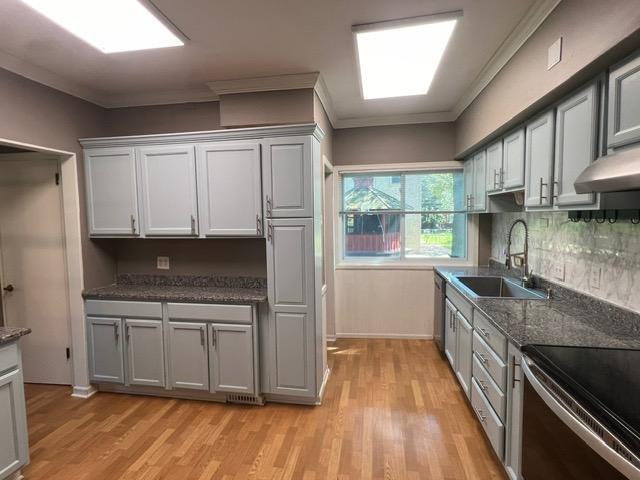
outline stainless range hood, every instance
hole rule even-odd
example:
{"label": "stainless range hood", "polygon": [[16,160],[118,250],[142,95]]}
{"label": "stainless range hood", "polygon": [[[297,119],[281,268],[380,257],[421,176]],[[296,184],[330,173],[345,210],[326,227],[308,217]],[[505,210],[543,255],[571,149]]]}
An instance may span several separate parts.
{"label": "stainless range hood", "polygon": [[575,189],[577,193],[640,191],[640,148],[635,148],[604,156],[599,158],[588,167],[579,175],[574,184]]}

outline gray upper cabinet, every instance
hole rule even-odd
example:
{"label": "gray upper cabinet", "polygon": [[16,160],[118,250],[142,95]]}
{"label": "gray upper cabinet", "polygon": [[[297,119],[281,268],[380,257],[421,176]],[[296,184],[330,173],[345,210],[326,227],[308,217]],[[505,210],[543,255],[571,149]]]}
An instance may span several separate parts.
{"label": "gray upper cabinet", "polygon": [[258,142],[237,143],[233,142],[219,142],[198,145],[197,150],[198,189],[200,224],[200,228],[202,236],[260,236],[263,232],[260,146]]}
{"label": "gray upper cabinet", "polygon": [[502,139],[486,147],[486,153],[487,173],[486,178],[487,182],[486,187],[487,192],[494,192],[502,190],[503,166],[503,148]]}
{"label": "gray upper cabinet", "polygon": [[553,190],[554,202],[556,206],[563,207],[573,205],[589,205],[595,202],[595,194],[577,194],[574,187],[574,183],[578,175],[596,159],[598,136],[598,85],[594,83],[558,105],[556,110],[555,157],[555,178]]}
{"label": "gray upper cabinet", "polygon": [[111,148],[100,148],[84,150],[88,221],[89,234],[96,236],[134,236],[139,233],[137,188],[136,177],[136,165],[134,149],[129,147],[115,147]]}
{"label": "gray upper cabinet", "polygon": [[263,141],[264,160],[263,169],[263,187],[265,211],[266,218],[275,218],[313,217],[313,196],[312,137],[306,136],[299,137],[280,137]]}
{"label": "gray upper cabinet", "polygon": [[533,120],[526,127],[525,155],[526,169],[525,202],[526,207],[543,207],[551,205],[553,174],[554,135],[554,112],[551,110]]}
{"label": "gray upper cabinet", "polygon": [[523,188],[525,183],[525,129],[522,128],[504,137],[503,142],[503,160],[502,185],[502,189],[512,189]]}
{"label": "gray upper cabinet", "polygon": [[170,387],[178,389],[209,390],[209,373],[207,335],[207,324],[203,322],[194,323],[169,321],[168,326],[169,348],[168,365]]}
{"label": "gray upper cabinet", "polygon": [[445,355],[454,371],[456,368],[457,340],[456,331],[456,307],[447,299],[445,303]]}
{"label": "gray upper cabinet", "polygon": [[472,201],[473,201],[474,181],[474,165],[475,167],[474,157],[472,156],[467,159],[464,163],[464,169],[463,173],[464,179],[465,205],[465,210],[469,211],[473,210],[473,206]]}
{"label": "gray upper cabinet", "polygon": [[455,320],[456,322],[456,341],[457,345],[456,366],[456,375],[464,391],[469,399],[471,392],[472,362],[472,357],[473,353],[472,344],[472,336],[473,332],[471,324],[468,321],[460,312],[457,312]]}
{"label": "gray upper cabinet", "polygon": [[640,55],[616,66],[610,71],[609,80],[608,125],[608,139],[607,143],[609,148],[615,148],[640,141]]}
{"label": "gray upper cabinet", "polygon": [[140,184],[140,193],[142,209],[143,231],[146,236],[198,236],[198,217],[194,145],[169,145],[160,146],[141,147],[137,149]]}
{"label": "gray upper cabinet", "polygon": [[120,318],[87,317],[87,327],[89,358],[89,365],[90,377],[93,382],[99,383],[106,382],[124,384],[123,343],[122,322]]}
{"label": "gray upper cabinet", "polygon": [[253,329],[251,325],[240,325],[210,324],[211,347],[210,364],[211,392],[226,392],[251,394],[255,392],[255,381],[253,345]]}
{"label": "gray upper cabinet", "polygon": [[487,169],[486,164],[486,152],[483,150],[474,155],[474,184],[472,198],[472,204],[474,212],[484,212],[487,208],[486,181],[486,173]]}
{"label": "gray upper cabinet", "polygon": [[127,350],[128,384],[135,385],[158,386],[163,387],[165,383],[163,329],[161,320],[125,319],[125,330]]}
{"label": "gray upper cabinet", "polygon": [[28,443],[26,417],[22,373],[18,368],[0,375],[0,478],[7,478],[28,462]]}

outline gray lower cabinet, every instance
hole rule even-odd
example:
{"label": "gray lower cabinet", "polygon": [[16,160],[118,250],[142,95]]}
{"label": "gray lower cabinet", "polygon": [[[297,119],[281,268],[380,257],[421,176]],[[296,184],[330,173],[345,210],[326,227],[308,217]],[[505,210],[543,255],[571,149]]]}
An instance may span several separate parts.
{"label": "gray lower cabinet", "polygon": [[164,344],[162,320],[130,319],[125,319],[125,325],[127,352],[128,384],[165,387],[164,350]]}
{"label": "gray lower cabinet", "polygon": [[168,355],[169,383],[171,387],[176,389],[209,390],[209,355],[207,341],[207,324],[203,322],[180,322],[168,321]]}
{"label": "gray lower cabinet", "polygon": [[456,313],[457,311],[454,305],[447,299],[445,302],[445,355],[451,366],[455,372],[456,366],[457,343],[456,328]]}
{"label": "gray lower cabinet", "polygon": [[472,340],[473,330],[472,326],[460,312],[457,312],[455,320],[456,324],[457,356],[455,369],[457,378],[460,383],[465,394],[469,398],[471,393],[472,363]]}
{"label": "gray lower cabinet", "polygon": [[25,402],[22,374],[21,369],[17,368],[0,375],[0,478],[5,478],[17,471],[28,462],[28,445]]}
{"label": "gray lower cabinet", "polygon": [[549,207],[552,203],[554,139],[554,113],[552,109],[526,125],[525,156],[526,171],[525,180],[525,207]]}
{"label": "gray lower cabinet", "polygon": [[121,318],[97,317],[87,317],[87,328],[90,378],[92,382],[101,383],[106,382],[123,384],[125,380],[123,354],[123,341],[122,322]]}
{"label": "gray lower cabinet", "polygon": [[509,366],[507,389],[506,441],[505,456],[504,462],[506,470],[510,480],[521,480],[522,423],[522,406],[523,394],[522,377],[520,366],[522,355],[519,349],[514,344],[509,344],[508,352]]}
{"label": "gray lower cabinet", "polygon": [[253,329],[251,325],[210,324],[209,333],[211,340],[210,365],[210,391],[215,392],[227,392],[251,394],[255,393],[255,380],[253,342]]}
{"label": "gray lower cabinet", "polygon": [[607,144],[609,148],[616,148],[640,141],[640,57],[636,54],[633,58],[625,60],[611,69],[609,77],[608,126],[608,135]]}

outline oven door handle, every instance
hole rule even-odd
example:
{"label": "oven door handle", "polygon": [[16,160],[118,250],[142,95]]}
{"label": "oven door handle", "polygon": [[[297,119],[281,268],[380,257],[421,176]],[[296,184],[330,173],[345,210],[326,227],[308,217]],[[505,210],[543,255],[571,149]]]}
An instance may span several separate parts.
{"label": "oven door handle", "polygon": [[544,402],[562,422],[566,425],[592,449],[600,456],[621,473],[630,479],[640,479],[640,470],[616,452],[597,435],[593,432],[581,421],[565,407],[560,403],[556,399],[550,392],[536,377],[530,369],[530,365],[535,363],[524,354],[521,364],[521,368],[527,380],[536,392]]}

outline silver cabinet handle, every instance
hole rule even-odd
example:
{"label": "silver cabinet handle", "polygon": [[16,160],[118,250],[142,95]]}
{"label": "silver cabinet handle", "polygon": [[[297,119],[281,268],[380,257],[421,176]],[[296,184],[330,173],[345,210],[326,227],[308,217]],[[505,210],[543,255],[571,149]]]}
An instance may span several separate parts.
{"label": "silver cabinet handle", "polygon": [[270,242],[274,241],[273,240],[273,224],[269,223],[268,228],[267,237]]}
{"label": "silver cabinet handle", "polygon": [[521,380],[516,378],[516,367],[519,367],[520,365],[521,364],[517,363],[515,357],[512,357],[511,361],[512,367],[512,389],[516,388],[515,387],[515,382],[521,382],[519,381]]}
{"label": "silver cabinet handle", "polygon": [[192,215],[190,216],[191,234],[195,234],[196,228],[195,218],[194,215]]}
{"label": "silver cabinet handle", "polygon": [[114,322],[113,324],[114,330],[114,336],[117,341],[119,337],[119,326],[118,322]]}
{"label": "silver cabinet handle", "polygon": [[130,222],[132,234],[135,235],[136,233],[136,220],[133,214],[131,215],[130,216]]}
{"label": "silver cabinet handle", "polygon": [[487,391],[488,389],[487,383],[482,380],[480,380],[478,381],[480,386],[483,391]]}
{"label": "silver cabinet handle", "polygon": [[484,337],[489,338],[490,334],[488,331],[480,327],[478,327],[478,329]]}
{"label": "silver cabinet handle", "polygon": [[499,188],[499,184],[500,172],[496,169],[494,169],[494,173],[493,188],[495,190]]}
{"label": "silver cabinet handle", "polygon": [[205,347],[205,337],[204,326],[203,326],[201,327],[200,328],[200,336],[201,346]]}
{"label": "silver cabinet handle", "polygon": [[500,178],[499,182],[500,186],[500,189],[504,189],[504,170],[502,166],[500,169]]}
{"label": "silver cabinet handle", "polygon": [[486,417],[484,414],[483,410],[476,408],[476,411],[481,422],[486,423]]}
{"label": "silver cabinet handle", "polygon": [[259,214],[256,214],[256,225],[257,235],[260,236],[262,235],[262,221]]}
{"label": "silver cabinet handle", "polygon": [[267,217],[272,217],[272,207],[273,209],[272,201],[269,195],[266,195],[266,201],[267,213]]}
{"label": "silver cabinet handle", "polygon": [[552,196],[554,200],[557,200],[559,197],[559,182],[556,180],[554,180],[553,183],[553,192]]}
{"label": "silver cabinet handle", "polygon": [[548,183],[545,183],[543,177],[540,177],[539,188],[539,203],[541,206],[543,202],[543,198],[545,200],[547,200],[547,196],[544,196],[542,195],[543,187],[548,187]]}
{"label": "silver cabinet handle", "polygon": [[131,327],[130,325],[126,325],[126,338],[128,342],[130,338],[130,333]]}
{"label": "silver cabinet handle", "polygon": [[212,339],[212,346],[215,347],[216,347],[216,332],[215,328],[213,328],[211,329]]}
{"label": "silver cabinet handle", "polygon": [[488,360],[486,356],[480,353],[477,353],[477,354],[480,359],[485,365],[488,364]]}

